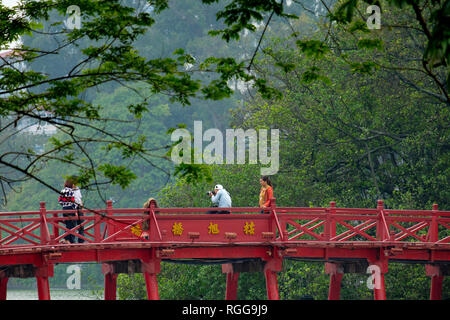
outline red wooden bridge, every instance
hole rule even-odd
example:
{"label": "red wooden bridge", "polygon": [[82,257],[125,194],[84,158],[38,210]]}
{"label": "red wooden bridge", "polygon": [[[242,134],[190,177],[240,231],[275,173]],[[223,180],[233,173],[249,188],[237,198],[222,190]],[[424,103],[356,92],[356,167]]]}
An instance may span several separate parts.
{"label": "red wooden bridge", "polygon": [[[431,281],[430,299],[441,299],[443,277],[449,274],[450,256],[450,211],[439,211],[437,205],[433,205],[432,210],[389,210],[384,208],[383,201],[378,201],[377,209],[338,208],[333,201],[326,208],[288,207],[277,207],[273,198],[272,206],[262,215],[259,208],[231,208],[231,214],[205,214],[212,208],[180,208],[116,209],[108,201],[106,208],[97,210],[84,209],[81,224],[70,230],[65,227],[64,220],[77,217],[63,217],[61,210],[46,210],[45,203],[41,202],[39,211],[0,213],[0,299],[6,299],[8,277],[35,277],[37,281],[38,299],[50,299],[49,277],[53,276],[53,265],[59,263],[94,262],[101,263],[105,279],[105,299],[116,299],[116,280],[119,273],[141,272],[145,277],[148,299],[159,299],[157,277],[161,269],[161,261],[197,262],[221,263],[223,272],[227,274],[226,299],[236,299],[239,274],[243,272],[264,272],[268,299],[278,299],[277,272],[281,272],[283,259],[311,260],[325,263],[325,272],[330,274],[329,299],[339,299],[342,274],[349,272],[372,273],[374,299],[381,300],[386,298],[384,276],[388,269],[389,261],[425,264],[425,270]],[[73,234],[84,239],[84,244],[59,244],[67,234]],[[80,227],[84,227],[84,235],[77,234]]]}

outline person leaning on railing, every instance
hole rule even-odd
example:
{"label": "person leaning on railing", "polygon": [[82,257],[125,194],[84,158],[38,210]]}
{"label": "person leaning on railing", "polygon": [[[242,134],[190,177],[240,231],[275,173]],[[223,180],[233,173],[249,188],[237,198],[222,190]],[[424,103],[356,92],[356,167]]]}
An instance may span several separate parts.
{"label": "person leaning on railing", "polygon": [[269,177],[267,176],[262,176],[260,179],[261,188],[259,200],[259,207],[262,208],[261,213],[264,213],[265,209],[269,207],[270,207],[270,201],[273,197],[273,188],[272,183]]}
{"label": "person leaning on railing", "polygon": [[[59,204],[61,205],[63,210],[78,210],[83,208],[83,204],[81,192],[79,188],[76,185],[73,179],[67,179],[64,184],[64,188],[61,190],[60,195],[58,199]],[[78,216],[78,220],[66,220],[64,221],[66,228],[70,230],[74,228],[83,222],[80,219],[81,213],[79,210],[77,214],[73,213],[63,213],[63,217],[73,217]],[[68,234],[60,243],[66,244],[75,243],[75,236],[72,234]],[[84,235],[83,227],[80,227],[78,232],[80,235]],[[84,239],[78,237],[78,243],[83,243]]]}
{"label": "person leaning on railing", "polygon": [[[140,237],[144,239],[148,239],[149,237],[149,220],[147,219],[142,222],[142,232],[140,236]],[[143,208],[148,208],[152,207],[154,208],[158,208],[158,205],[155,199],[154,198],[150,198],[144,203]],[[148,213],[150,212],[145,212]]]}

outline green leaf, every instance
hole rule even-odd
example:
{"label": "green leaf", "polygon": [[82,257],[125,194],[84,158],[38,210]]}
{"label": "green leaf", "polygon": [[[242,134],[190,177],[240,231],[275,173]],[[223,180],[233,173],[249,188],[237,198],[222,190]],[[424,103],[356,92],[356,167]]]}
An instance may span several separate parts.
{"label": "green leaf", "polygon": [[379,67],[374,63],[370,61],[367,61],[362,63],[356,62],[358,63],[353,63],[350,65],[352,73],[364,73],[368,74],[372,73],[373,69],[378,69]]}
{"label": "green leaf", "polygon": [[363,48],[370,49],[374,49],[383,50],[383,41],[380,39],[359,39],[357,43],[358,48],[362,49]]}
{"label": "green leaf", "polygon": [[212,182],[212,174],[210,165],[200,164],[191,164],[181,163],[175,167],[174,175],[179,177],[185,179],[188,184],[197,183],[203,181]]}
{"label": "green leaf", "polygon": [[275,65],[281,68],[282,68],[285,73],[289,73],[291,71],[295,69],[295,64],[291,63],[276,62]]}
{"label": "green leaf", "polygon": [[310,84],[316,81],[321,81],[327,85],[331,85],[331,80],[327,77],[319,73],[320,69],[318,67],[312,66],[302,74],[302,81],[307,84]]}
{"label": "green leaf", "polygon": [[328,46],[323,42],[318,40],[297,40],[296,43],[297,45],[306,56],[315,59],[320,59],[324,57],[330,50]]}
{"label": "green leaf", "polygon": [[116,166],[109,164],[103,164],[98,167],[98,170],[103,172],[103,173],[107,178],[111,179],[111,184],[115,185],[119,185],[124,190],[133,180],[138,177],[129,169],[124,166]]}
{"label": "green leaf", "polygon": [[353,22],[349,28],[348,31],[351,32],[361,31],[365,33],[369,33],[370,31],[367,26],[367,22],[366,22],[362,20],[357,20]]}

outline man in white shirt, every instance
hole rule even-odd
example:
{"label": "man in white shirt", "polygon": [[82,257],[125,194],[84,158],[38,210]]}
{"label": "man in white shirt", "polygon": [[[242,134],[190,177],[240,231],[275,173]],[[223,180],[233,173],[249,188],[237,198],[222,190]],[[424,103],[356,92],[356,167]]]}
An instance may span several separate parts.
{"label": "man in white shirt", "polygon": [[[224,189],[222,185],[218,184],[219,185],[216,185],[214,189],[214,193],[210,192],[209,195],[211,197],[211,201],[220,208],[229,208],[232,206],[232,202],[231,197],[229,193],[226,189]],[[228,214],[231,212],[226,210],[224,211],[209,211],[208,213]]]}

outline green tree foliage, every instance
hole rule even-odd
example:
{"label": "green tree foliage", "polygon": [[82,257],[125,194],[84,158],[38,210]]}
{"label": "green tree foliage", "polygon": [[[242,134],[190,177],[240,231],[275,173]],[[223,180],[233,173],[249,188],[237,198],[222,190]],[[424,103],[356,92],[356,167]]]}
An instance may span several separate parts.
{"label": "green tree foliage", "polygon": [[[439,203],[442,209],[448,207],[448,192],[443,186],[449,175],[448,168],[448,108],[447,104],[431,98],[429,94],[435,85],[414,72],[405,71],[416,67],[419,52],[409,45],[412,40],[405,31],[402,45],[392,39],[399,33],[386,28],[376,33],[385,42],[382,51],[378,48],[366,51],[355,50],[355,36],[344,30],[336,29],[335,40],[340,47],[349,47],[349,50],[321,51],[320,58],[304,51],[319,46],[318,42],[292,39],[288,47],[284,38],[276,38],[262,50],[264,54],[257,63],[262,74],[271,80],[271,84],[283,91],[284,99],[268,102],[264,99],[256,98],[242,108],[233,111],[234,125],[246,128],[264,126],[282,129],[281,160],[281,172],[302,173],[300,181],[304,181],[318,195],[328,194],[328,200],[339,199],[342,205],[371,207],[377,199],[385,199],[389,207],[431,208],[432,203]],[[391,57],[404,57],[398,71],[382,65]],[[388,21],[394,16],[401,20],[404,13],[408,17],[408,12],[384,12],[384,19]],[[359,67],[366,65],[363,61],[372,60],[378,68],[362,73]],[[287,73],[281,69],[274,69],[272,65],[285,65],[289,63],[295,66]],[[422,82],[422,88],[411,86],[409,82]],[[315,204],[319,205],[326,199],[314,197]],[[312,78],[305,77],[305,73],[316,75]],[[352,61],[353,67],[349,66],[348,61]],[[324,82],[322,76],[330,80]],[[316,190],[324,190],[319,194]]]}
{"label": "green tree foliage", "polygon": [[[383,23],[389,26],[377,31],[368,31],[363,23],[351,19],[356,13],[356,1],[338,2],[336,17],[346,10],[346,18],[333,28],[328,25],[314,34],[294,29],[307,23],[309,18],[304,16],[292,24],[293,38],[268,33],[273,39],[261,47],[262,53],[254,61],[254,66],[260,76],[283,94],[283,100],[269,100],[259,97],[252,98],[242,107],[232,112],[234,126],[244,128],[281,128],[282,136],[280,149],[281,169],[273,179],[277,206],[327,206],[328,201],[336,200],[339,206],[374,207],[376,200],[382,198],[392,208],[429,208],[435,201],[448,210],[448,197],[446,185],[448,178],[448,102],[439,83],[442,79],[442,69],[428,72],[422,61],[424,52],[417,49],[427,46],[428,38],[424,34],[415,3],[407,2],[403,11],[386,5],[394,2],[384,2]],[[324,274],[323,264],[298,261],[286,261],[279,276],[280,296],[284,299],[299,299],[309,296],[315,299],[327,299],[328,276]],[[423,265],[408,265],[391,262],[386,278],[387,299],[428,299],[430,280],[426,275]],[[234,206],[255,206],[258,193],[258,170],[247,165],[243,168],[222,166],[213,171],[213,181],[224,185],[231,194]],[[163,204],[173,206],[207,205],[207,200],[200,197],[206,184],[189,184],[181,179],[162,191]],[[368,274],[346,274],[342,281],[341,299],[372,299],[374,293],[366,287]],[[264,279],[252,277],[254,288],[261,288],[256,296],[246,291],[245,298],[265,299]],[[245,280],[240,279],[240,285],[246,286]],[[440,76],[433,80],[433,71]],[[237,295],[242,298],[242,292],[240,287]],[[209,275],[212,282],[216,275]],[[444,289],[450,284],[445,280]],[[325,37],[328,41],[317,40]]]}
{"label": "green tree foliage", "polygon": [[[83,187],[111,184],[126,188],[137,176],[131,169],[117,165],[96,163],[89,158],[91,150],[102,148],[118,151],[121,159],[127,162],[131,156],[145,158],[150,164],[159,145],[144,146],[144,136],[127,136],[127,132],[115,132],[109,129],[125,119],[132,125],[149,109],[149,99],[155,95],[166,95],[170,103],[176,106],[189,106],[195,97],[202,106],[194,112],[185,111],[178,114],[182,119],[184,115],[210,115],[211,122],[222,127],[225,116],[217,110],[232,106],[232,102],[207,105],[204,100],[216,101],[231,96],[233,92],[228,85],[229,81],[248,81],[256,78],[243,70],[245,65],[231,57],[232,48],[220,52],[227,44],[212,48],[205,38],[214,18],[214,8],[200,3],[192,7],[180,3],[171,5],[172,9],[170,13],[165,14],[169,1],[139,1],[126,4],[119,1],[103,1],[99,2],[54,0],[50,1],[25,1],[16,5],[12,10],[1,5],[0,12],[4,17],[0,29],[4,35],[1,39],[0,46],[4,47],[11,41],[21,39],[23,43],[12,49],[12,54],[0,65],[0,107],[4,121],[2,125],[2,134],[19,122],[29,119],[54,126],[65,135],[63,139],[53,138],[45,153],[39,153],[30,148],[6,152],[0,156],[0,164],[4,167],[3,186],[5,192],[17,182],[31,178],[57,192],[58,186],[40,176],[39,171],[49,161],[56,160],[74,168]],[[98,90],[112,94],[119,86],[132,88],[138,95],[140,99],[124,100],[119,114],[110,114],[112,118],[105,118],[104,110],[109,106],[95,103]],[[80,8],[80,27],[68,28],[66,11],[69,5]],[[196,47],[197,58],[182,47]],[[207,52],[213,52],[217,57],[204,57]],[[189,20],[194,20],[189,29],[185,26]],[[3,134],[3,141],[9,137]],[[160,164],[153,164],[157,169]],[[6,170],[14,174],[8,175]]]}

